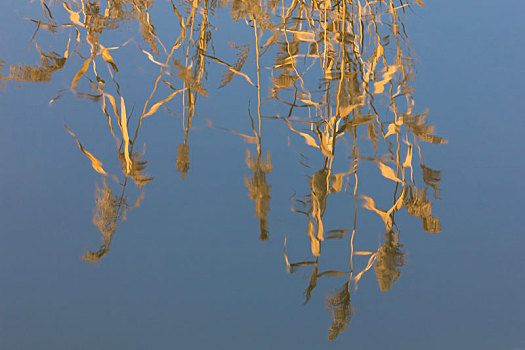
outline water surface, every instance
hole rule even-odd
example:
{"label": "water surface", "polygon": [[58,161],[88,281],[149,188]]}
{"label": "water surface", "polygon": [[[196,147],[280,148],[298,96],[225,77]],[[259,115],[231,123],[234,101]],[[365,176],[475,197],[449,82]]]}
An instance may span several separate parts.
{"label": "water surface", "polygon": [[519,214],[523,193],[523,105],[521,81],[525,52],[519,44],[524,27],[518,15],[525,7],[516,0],[496,10],[492,3],[415,2],[180,1],[61,1],[5,2],[0,5],[1,115],[1,262],[0,343],[5,349],[170,348],[209,349],[328,348],[525,349],[523,232]]}

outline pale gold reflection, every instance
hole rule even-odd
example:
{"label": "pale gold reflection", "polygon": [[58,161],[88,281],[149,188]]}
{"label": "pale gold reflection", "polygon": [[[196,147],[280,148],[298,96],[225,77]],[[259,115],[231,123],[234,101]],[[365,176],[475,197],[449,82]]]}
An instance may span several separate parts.
{"label": "pale gold reflection", "polygon": [[[257,105],[239,118],[239,125],[251,124],[252,135],[214,126],[214,121],[208,120],[208,125],[229,131],[255,146],[247,150],[245,161],[251,173],[244,176],[249,197],[254,203],[261,241],[269,240],[271,187],[267,180],[273,169],[269,150],[263,151],[263,120],[273,118],[283,125],[291,140],[300,144],[298,153],[312,153],[313,170],[308,170],[308,180],[303,184],[304,198],[295,197],[294,211],[304,216],[304,227],[297,230],[297,236],[308,244],[311,256],[304,261],[290,262],[285,245],[284,256],[287,270],[292,273],[302,268],[312,269],[304,292],[305,304],[313,299],[323,277],[340,278],[343,287],[325,299],[327,309],[332,313],[333,323],[328,329],[328,339],[333,340],[348,327],[353,311],[349,296],[357,291],[359,282],[374,270],[380,291],[389,291],[400,277],[406,261],[401,242],[402,230],[395,214],[403,209],[421,221],[424,232],[439,233],[442,228],[439,219],[433,215],[429,187],[437,200],[442,173],[425,164],[422,143],[443,144],[448,141],[435,135],[435,128],[425,122],[428,112],[416,113],[413,81],[415,77],[414,55],[404,23],[409,7],[422,1],[386,0],[301,1],[295,0],[170,1],[173,23],[166,48],[158,37],[150,15],[154,0],[58,1],[54,11],[61,10],[66,22],[59,25],[46,2],[41,0],[42,12],[40,19],[29,19],[37,26],[31,41],[40,56],[39,66],[11,65],[9,75],[0,77],[5,81],[50,81],[53,73],[75,58],[78,63],[70,80],[70,91],[78,97],[87,98],[100,104],[100,116],[107,120],[106,133],[114,138],[120,178],[116,176],[112,163],[93,151],[96,140],[67,129],[95,171],[103,176],[102,185],[96,184],[94,224],[102,235],[102,243],[97,250],[87,252],[82,259],[97,261],[108,253],[117,227],[131,208],[139,206],[144,195],[144,186],[154,179],[146,174],[145,145],[137,143],[142,125],[149,118],[164,112],[181,119],[183,137],[177,138],[175,168],[185,180],[190,174],[190,134],[202,98],[212,95],[214,86],[207,82],[207,66],[220,67],[226,71],[217,87],[226,88],[234,79],[257,95]],[[128,98],[126,87],[119,84],[121,51],[124,46],[137,48],[136,53],[157,71],[139,103]],[[217,28],[211,23],[217,8],[227,6],[233,20],[244,24],[252,43],[244,44],[228,43],[238,56],[232,60],[216,56],[215,47],[226,43],[213,43],[212,34]],[[139,23],[142,40],[130,39],[111,47],[105,32],[119,28],[126,20]],[[348,257],[333,269],[324,267],[330,257],[323,253],[329,245],[344,245]],[[63,45],[56,51],[42,51],[37,43],[43,30],[63,37]],[[372,234],[379,236],[377,246],[359,247],[357,238]],[[376,218],[378,232],[363,232],[358,225],[369,218]],[[126,193],[131,178],[139,192],[133,204],[128,204]],[[328,213],[341,216],[345,227],[334,226]],[[383,193],[373,186],[374,177],[384,182]],[[346,205],[332,205],[334,197],[349,199]],[[280,111],[270,116],[262,114],[269,109]],[[51,103],[63,96],[61,91]],[[264,128],[265,142],[269,131]]]}
{"label": "pale gold reflection", "polygon": [[23,64],[15,65],[11,65],[9,68],[9,75],[4,77],[4,76],[0,74],[0,79],[9,81],[32,82],[47,82],[51,81],[52,73],[63,68],[65,64],[67,57],[64,56],[57,53],[52,50],[47,53],[43,52],[35,42],[35,46],[40,54],[40,64],[36,67]]}
{"label": "pale gold reflection", "polygon": [[[183,104],[182,111],[183,117],[184,143],[177,145],[176,170],[181,173],[183,181],[187,178],[190,167],[189,133],[195,113],[198,95],[208,97],[208,92],[202,85],[201,81],[205,73],[205,59],[208,44],[211,42],[211,32],[209,28],[208,16],[210,9],[210,4],[209,0],[205,0],[201,2],[193,2],[190,14],[187,19],[185,26],[181,20],[181,34],[184,30],[184,34],[180,36],[186,38],[186,31],[189,26],[189,37],[186,50],[184,67],[178,60],[173,59],[173,64],[178,70],[178,76],[183,82]],[[196,23],[198,10],[202,8],[201,14],[200,23]],[[194,39],[196,25],[200,29],[198,33],[198,40]],[[175,12],[182,19],[174,3],[171,3]],[[195,53],[190,57],[192,47]],[[193,70],[189,67],[194,67]]]}
{"label": "pale gold reflection", "polygon": [[376,256],[376,262],[374,266],[376,277],[379,287],[382,292],[385,292],[389,290],[394,282],[402,275],[398,268],[405,265],[405,254],[399,249],[403,246],[399,242],[399,234],[390,231],[385,234],[385,243],[379,247]]}
{"label": "pale gold reflection", "polygon": [[[332,209],[348,213],[350,230],[348,268],[347,280],[342,289],[326,300],[328,309],[332,310],[334,321],[329,330],[328,340],[333,340],[347,327],[353,310],[350,304],[351,284],[357,291],[358,283],[373,267],[381,291],[387,291],[401,275],[400,268],[406,264],[400,241],[400,230],[394,215],[404,207],[412,215],[422,219],[424,231],[441,232],[440,220],[431,215],[431,203],[426,197],[426,187],[416,186],[417,178],[415,173],[413,151],[417,149],[424,185],[431,187],[438,199],[441,173],[424,165],[420,141],[439,144],[447,141],[434,134],[434,127],[425,123],[426,113],[414,114],[414,87],[411,83],[415,75],[413,50],[403,22],[404,10],[412,4],[404,1],[353,1],[309,3],[292,1],[286,5],[283,0],[278,22],[264,47],[275,46],[271,97],[290,109],[287,116],[278,118],[284,120],[289,131],[307,146],[316,149],[324,160],[324,166],[311,176],[309,181],[310,193],[305,200],[297,200],[293,210],[306,216],[307,236],[315,262],[306,293],[308,301],[318,283],[320,265],[323,260],[322,245],[332,243],[326,241],[325,229],[331,224],[323,219],[330,208],[328,194],[340,192],[345,182],[353,188],[353,206]],[[356,237],[361,234],[358,227],[358,211],[359,201],[365,209],[375,213],[385,227],[384,242],[377,248],[360,250],[356,246]],[[389,203],[371,189],[366,188],[370,174],[358,175],[364,162],[375,163],[377,172],[392,189],[393,200]],[[306,264],[290,262],[285,250],[285,260],[289,273]],[[331,169],[350,167],[348,172],[333,175]]]}
{"label": "pale gold reflection", "polygon": [[349,281],[347,281],[341,289],[335,291],[333,295],[327,297],[326,300],[327,305],[326,308],[331,311],[333,319],[332,325],[330,327],[328,333],[328,340],[335,340],[339,334],[345,330],[349,325],[350,319],[353,313],[353,309],[350,303],[350,292]]}
{"label": "pale gold reflection", "polygon": [[[147,161],[141,160],[145,152],[145,144],[141,154],[133,150],[140,126],[135,127],[135,139],[130,139],[130,125],[133,109],[129,112],[116,75],[119,71],[116,59],[111,52],[117,51],[130,42],[129,40],[119,46],[111,47],[103,45],[104,32],[118,28],[122,21],[135,20],[139,22],[144,41],[153,54],[159,55],[158,46],[164,47],[157,38],[150,22],[148,9],[153,5],[153,1],[140,2],[132,1],[108,1],[105,10],[99,1],[80,2],[64,1],[57,1],[50,7],[42,0],[42,15],[39,20],[27,19],[37,24],[31,42],[40,54],[41,64],[36,68],[24,65],[11,66],[8,78],[2,76],[2,80],[32,81],[50,81],[52,72],[61,69],[72,56],[79,56],[82,62],[71,80],[70,90],[76,95],[100,103],[102,115],[107,119],[107,125],[116,143],[117,159],[121,167],[124,178],[121,183],[117,176],[106,171],[103,167],[100,158],[87,150],[75,133],[66,126],[66,130],[74,137],[82,153],[89,159],[94,170],[106,177],[110,177],[121,188],[120,195],[114,195],[110,185],[104,177],[102,186],[96,185],[95,198],[95,211],[93,222],[102,235],[102,245],[95,251],[90,250],[81,258],[91,261],[97,261],[107,254],[119,222],[125,220],[127,211],[131,208],[139,206],[144,194],[142,187],[154,178],[145,173]],[[52,50],[48,53],[43,52],[38,44],[40,30],[44,29],[57,37],[65,32],[56,30],[61,27],[66,30],[62,56]],[[128,204],[126,193],[129,178],[133,180],[139,190],[139,194],[133,204]],[[65,10],[63,16],[70,21],[59,25],[56,15],[51,14],[51,7],[55,11]],[[62,91],[49,103],[54,103],[64,95]],[[113,125],[116,120],[120,134],[116,135]],[[90,148],[89,141],[84,135],[85,143]],[[101,65],[107,65],[107,70],[100,69]]]}
{"label": "pale gold reflection", "polygon": [[108,185],[107,181],[103,178],[102,185],[102,189],[97,183],[95,193],[95,210],[93,216],[93,223],[101,233],[101,244],[98,249],[94,251],[88,250],[81,258],[91,262],[97,262],[109,252],[112,240],[117,228],[119,221],[125,221],[127,212],[132,208],[139,206],[144,196],[144,191],[133,204],[128,204],[128,200],[125,194],[126,183],[124,185],[120,195],[115,195]]}
{"label": "pale gold reflection", "polygon": [[258,151],[257,155],[252,155],[248,149],[246,152],[246,163],[253,172],[252,176],[249,180],[245,175],[245,183],[249,190],[249,198],[255,202],[255,214],[259,220],[260,230],[259,240],[264,241],[268,240],[269,235],[268,220],[268,213],[270,209],[270,202],[271,196],[270,191],[271,187],[267,182],[266,175],[273,170],[270,160],[270,153],[268,153],[265,160]]}

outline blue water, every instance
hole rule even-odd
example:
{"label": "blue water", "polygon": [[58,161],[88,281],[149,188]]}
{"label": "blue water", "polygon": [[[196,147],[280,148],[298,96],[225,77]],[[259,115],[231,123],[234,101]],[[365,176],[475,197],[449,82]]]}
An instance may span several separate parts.
{"label": "blue water", "polygon": [[[257,145],[230,131],[254,136],[248,109],[258,132],[258,90],[237,74],[225,88],[218,88],[227,68],[209,57],[200,83],[209,96],[198,95],[191,128],[187,128],[189,111],[181,93],[144,120],[133,152],[145,153],[142,159],[149,162],[143,172],[155,179],[140,187],[129,177],[124,193],[130,206],[145,192],[139,206],[128,209],[125,222],[120,216],[107,253],[95,264],[80,258],[100,246],[101,233],[93,223],[96,186],[108,185],[119,198],[125,177],[118,156],[119,144],[113,138],[99,103],[78,96],[75,92],[91,93],[89,79],[96,79],[91,68],[79,81],[79,88],[70,89],[71,82],[91,50],[81,27],[80,57],[74,53],[47,83],[10,80],[10,65],[39,65],[40,56],[31,38],[37,26],[24,18],[40,19],[41,3],[4,1],[0,6],[0,59],[3,63],[0,97],[0,199],[0,349],[210,349],[352,348],[359,349],[525,349],[524,236],[521,216],[524,172],[523,73],[523,3],[517,0],[499,4],[492,2],[428,2],[399,13],[414,51],[414,113],[429,111],[426,121],[447,144],[420,143],[425,166],[441,171],[438,200],[423,180],[417,148],[413,148],[415,180],[432,202],[432,213],[441,223],[440,233],[424,232],[421,220],[399,208],[393,229],[406,255],[400,274],[386,293],[380,290],[373,265],[350,289],[351,317],[348,327],[332,341],[326,340],[333,319],[325,301],[366,267],[370,255],[354,255],[354,271],[350,272],[350,244],[354,221],[354,173],[344,176],[341,190],[328,194],[323,219],[325,230],[346,230],[345,239],[322,241],[318,271],[342,271],[337,277],[320,276],[307,304],[303,303],[314,265],[301,266],[290,275],[283,254],[284,241],[289,262],[316,261],[307,234],[308,216],[291,210],[309,210],[298,202],[312,200],[311,177],[327,165],[322,151],[309,145],[284,122],[290,106],[271,98],[270,92],[276,46],[261,57],[261,115],[261,136],[261,156],[270,152],[272,170],[264,173],[270,196],[267,213],[268,240],[260,241],[260,221],[246,184],[254,174],[246,162],[246,150],[257,155]],[[133,36],[128,45],[110,52],[119,70],[113,83],[107,66],[99,55],[96,68],[105,81],[105,93],[124,96],[132,139],[140,114],[161,69],[137,48],[153,51],[143,40],[137,20],[129,20],[99,35],[104,47],[120,46]],[[385,224],[377,214],[363,208],[361,195],[371,196],[382,211],[391,207],[403,187],[381,176],[376,163],[360,159],[357,172],[359,178],[355,251],[376,251],[384,242]],[[227,44],[252,45],[242,71],[257,85],[257,72],[253,22],[231,21],[229,3],[209,14],[212,39],[205,52],[233,65],[237,51]],[[156,2],[150,10],[151,22],[168,52],[180,33],[179,21],[168,1]],[[76,45],[73,27],[59,27],[54,35],[42,28],[34,38],[42,51],[64,54],[71,30],[70,53]],[[349,130],[336,145],[332,174],[349,172],[353,164],[352,135]],[[118,181],[96,172],[64,124]],[[313,107],[293,110],[293,128],[314,135],[301,121],[320,113]],[[318,101],[322,74],[318,64],[305,75],[305,83]],[[177,168],[177,146],[186,142],[189,146],[189,168],[185,181]],[[366,139],[366,126],[360,126],[356,135],[361,156],[374,157],[373,143]],[[378,110],[386,128],[394,119],[387,96],[376,96]],[[58,24],[68,23],[68,16],[61,2],[47,4]],[[172,61],[164,78],[178,89],[183,86]],[[149,106],[173,92],[162,81]],[[173,56],[185,65],[188,37]],[[176,4],[183,19],[190,17],[191,5]],[[413,134],[400,132],[402,163],[407,149],[402,139]],[[386,141],[380,138],[378,155],[389,153]],[[261,47],[272,34],[266,28],[258,41]],[[393,43],[384,50],[389,57],[396,55]],[[199,3],[196,18],[201,21],[204,3]],[[159,45],[159,63],[168,57]],[[190,43],[189,61],[198,52]],[[113,119],[114,133],[120,138],[117,120]],[[385,163],[395,170],[395,161]],[[289,103],[294,96],[283,94]]]}

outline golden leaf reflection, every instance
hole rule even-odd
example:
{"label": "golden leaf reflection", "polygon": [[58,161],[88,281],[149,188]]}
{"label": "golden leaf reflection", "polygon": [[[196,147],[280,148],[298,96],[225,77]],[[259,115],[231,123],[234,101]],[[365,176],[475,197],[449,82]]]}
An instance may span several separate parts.
{"label": "golden leaf reflection", "polygon": [[[0,76],[3,86],[14,82],[51,82],[55,71],[66,75],[71,95],[100,104],[99,116],[108,122],[103,133],[114,139],[116,145],[109,160],[106,152],[92,150],[101,137],[75,128],[76,134],[66,127],[84,156],[88,158],[94,171],[102,175],[102,184],[96,184],[93,223],[101,235],[101,246],[85,253],[81,258],[95,263],[107,254],[118,227],[130,209],[139,206],[153,177],[147,174],[146,143],[139,139],[144,124],[161,115],[179,122],[181,130],[171,130],[177,149],[171,149],[173,165],[185,180],[189,174],[193,124],[203,122],[213,128],[227,131],[249,144],[245,159],[247,170],[244,181],[259,224],[259,240],[269,241],[272,224],[270,212],[272,163],[266,140],[284,131],[288,144],[298,155],[307,172],[303,178],[295,172],[279,177],[279,181],[291,181],[295,192],[303,192],[303,197],[294,196],[293,212],[301,214],[302,224],[289,233],[290,242],[303,241],[308,258],[291,263],[285,247],[283,251],[287,272],[309,269],[304,295],[305,304],[316,297],[324,279],[337,278],[344,286],[326,298],[326,307],[332,314],[333,322],[328,331],[328,340],[334,340],[347,328],[354,310],[350,303],[350,293],[357,292],[358,283],[374,271],[380,291],[387,292],[400,278],[407,256],[402,250],[402,221],[396,214],[404,210],[422,222],[423,231],[437,233],[443,230],[426,190],[431,187],[434,201],[440,198],[441,171],[432,169],[423,159],[423,148],[447,143],[427,121],[428,110],[418,114],[414,96],[415,58],[405,22],[408,7],[422,5],[422,1],[348,0],[333,2],[234,0],[208,0],[156,2],[171,17],[173,25],[164,35],[166,45],[160,40],[152,0],[70,1],[40,1],[42,14],[39,19],[26,18],[35,28],[29,45],[41,60],[38,65],[10,64],[8,74]],[[220,7],[227,7],[234,22],[252,37],[227,32],[228,41],[216,42],[220,30],[215,12]],[[115,47],[112,31],[124,26],[140,31]],[[248,109],[227,127],[214,126],[225,123],[232,103]],[[128,61],[147,67],[151,80],[137,81]],[[363,241],[357,236],[384,234],[384,240],[375,246],[357,246]],[[55,49],[41,50],[39,44],[47,34],[53,36]],[[208,97],[213,115],[202,115],[200,101]],[[347,255],[336,262],[329,252],[336,245]],[[247,101],[236,96],[242,88],[254,99]],[[375,220],[367,226],[369,231],[361,230],[360,220]],[[135,188],[137,199],[130,205],[127,198]],[[282,157],[282,149],[273,148],[272,157]],[[51,102],[67,96],[61,89]],[[111,175],[107,169],[121,169],[121,174]],[[251,124],[251,133],[239,130]],[[241,174],[232,181],[243,182]],[[47,2],[62,5],[48,7]],[[140,112],[133,115],[135,105]]]}

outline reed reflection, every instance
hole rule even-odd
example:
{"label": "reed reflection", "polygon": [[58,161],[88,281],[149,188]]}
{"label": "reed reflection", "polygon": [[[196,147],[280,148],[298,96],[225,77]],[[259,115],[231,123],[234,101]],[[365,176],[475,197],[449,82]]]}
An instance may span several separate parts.
{"label": "reed reflection", "polygon": [[246,159],[246,163],[253,172],[252,177],[249,179],[245,176],[245,183],[249,190],[249,198],[255,202],[255,215],[258,217],[260,225],[260,234],[259,238],[262,242],[268,240],[269,236],[268,220],[267,216],[270,209],[270,202],[271,196],[270,191],[271,187],[267,182],[266,175],[273,170],[273,168],[270,162],[270,153],[268,153],[265,160],[258,151],[256,156],[252,155],[249,150],[247,150]]}
{"label": "reed reflection", "polygon": [[[340,191],[343,178],[354,184],[354,220],[349,243],[348,275],[343,271],[335,271],[336,276],[346,275],[346,281],[333,297],[326,298],[327,308],[332,311],[334,321],[329,331],[328,339],[333,340],[347,327],[353,310],[350,304],[351,283],[356,291],[359,280],[374,266],[380,291],[387,292],[401,275],[400,267],[406,265],[405,254],[401,251],[400,230],[395,221],[395,214],[404,206],[411,215],[422,219],[424,231],[436,233],[442,231],[439,219],[431,215],[431,202],[426,199],[426,188],[416,188],[412,151],[417,147],[424,184],[432,188],[438,199],[441,173],[425,166],[419,141],[441,144],[447,141],[433,134],[435,128],[425,123],[426,112],[421,114],[414,113],[413,87],[411,83],[415,75],[411,45],[400,14],[411,5],[406,2],[380,1],[374,2],[345,1],[337,3],[326,2],[310,4],[293,1],[289,6],[282,5],[279,27],[267,41],[266,46],[276,45],[272,98],[289,107],[290,111],[286,117],[282,117],[290,131],[300,136],[306,145],[317,148],[324,159],[324,167],[310,177],[311,193],[306,201],[297,200],[304,209],[293,209],[307,217],[307,236],[311,243],[311,252],[315,260],[309,285],[305,293],[307,302],[318,282],[321,259],[321,247],[325,242],[323,217],[329,207],[328,194]],[[377,164],[379,174],[387,181],[393,182],[393,202],[379,204],[369,195],[361,194],[364,208],[377,214],[384,224],[386,232],[383,244],[376,249],[357,250],[354,244],[357,231],[358,192],[368,191],[363,185],[368,179],[359,176],[363,161]],[[349,172],[331,177],[332,169],[342,162],[351,167]],[[342,142],[352,144],[350,156],[343,159],[339,154],[350,150],[335,151]],[[308,261],[291,264],[285,250],[285,261],[290,272],[296,267],[310,265]],[[363,145],[363,138],[370,140],[374,151],[369,155],[370,143]],[[360,257],[368,257],[368,261],[359,262]]]}
{"label": "reed reflection", "polygon": [[[88,250],[81,258],[91,261],[98,261],[109,252],[112,240],[120,221],[125,221],[128,210],[139,206],[144,196],[143,186],[154,179],[144,172],[148,162],[141,159],[145,152],[145,144],[141,153],[134,151],[140,127],[139,122],[135,130],[135,137],[131,140],[129,127],[133,111],[127,112],[127,105],[118,82],[118,65],[111,53],[127,45],[130,40],[117,47],[107,47],[102,43],[105,39],[105,33],[118,28],[125,21],[139,21],[144,41],[152,52],[158,53],[157,42],[162,45],[157,39],[149,19],[148,9],[154,2],[118,1],[109,1],[105,9],[96,1],[78,3],[73,1],[52,1],[51,5],[41,0],[42,14],[38,20],[28,19],[37,25],[31,40],[40,55],[41,64],[36,68],[22,64],[10,66],[10,74],[2,80],[49,82],[53,72],[63,68],[66,62],[76,55],[81,59],[81,63],[71,81],[70,91],[76,96],[100,103],[101,114],[107,119],[108,128],[116,144],[116,160],[122,170],[123,179],[106,171],[100,159],[88,150],[90,141],[81,144],[78,136],[65,125],[66,130],[73,136],[81,152],[89,159],[94,170],[104,176],[101,185],[96,184],[93,222],[101,234],[102,245],[95,251]],[[47,53],[40,49],[38,40],[49,40],[40,30],[47,30],[52,36],[63,40],[65,50],[63,55],[58,54],[52,49]],[[126,193],[130,178],[140,191],[134,203],[129,203]],[[59,91],[58,95],[49,102],[54,103],[64,95],[64,91]],[[112,187],[118,187],[119,194],[114,194]],[[100,69],[100,65],[105,63],[108,70]],[[118,126],[117,133],[114,127],[115,119]],[[108,182],[108,178],[113,180],[113,184]],[[56,24],[63,20],[65,24]]]}
{"label": "reed reflection", "polygon": [[[4,77],[0,73],[0,79],[8,81],[33,82],[47,82],[51,81],[52,73],[63,68],[66,61],[66,58],[51,50],[50,52],[46,53],[42,51],[38,45],[34,45],[40,54],[40,64],[36,67],[24,64],[14,65],[10,65],[9,71],[9,75]],[[0,71],[2,67],[0,64]]]}
{"label": "reed reflection", "polygon": [[[128,211],[139,206],[144,197],[146,185],[154,179],[146,173],[145,145],[138,142],[142,125],[153,115],[167,113],[181,119],[183,136],[175,151],[175,168],[185,180],[190,173],[190,132],[202,98],[212,94],[211,84],[225,89],[236,77],[257,96],[256,113],[248,101],[248,113],[240,118],[239,125],[251,125],[252,135],[216,126],[216,121],[209,120],[208,125],[230,131],[252,145],[246,152],[245,163],[250,172],[243,178],[258,219],[261,242],[269,239],[271,187],[267,177],[273,170],[269,150],[263,152],[263,124],[285,127],[292,140],[300,140],[300,147],[315,149],[319,160],[309,171],[309,180],[303,184],[305,197],[295,197],[292,211],[305,217],[306,234],[298,228],[299,235],[310,243],[311,259],[290,263],[285,244],[284,257],[288,273],[311,268],[309,281],[304,293],[306,305],[323,277],[339,278],[341,287],[325,300],[327,309],[332,313],[333,322],[328,331],[328,339],[333,340],[347,328],[354,310],[350,302],[351,293],[356,292],[359,280],[373,268],[380,291],[387,292],[399,278],[406,263],[406,253],[402,251],[401,229],[396,222],[396,213],[402,209],[421,220],[424,232],[441,232],[440,220],[432,214],[432,201],[426,197],[430,187],[435,199],[439,198],[440,171],[431,169],[424,163],[422,142],[437,144],[445,143],[426,122],[427,112],[415,114],[414,87],[415,70],[413,50],[403,22],[408,8],[422,2],[344,0],[339,2],[277,1],[170,1],[173,21],[179,26],[168,49],[160,40],[150,12],[154,1],[54,1],[54,15],[45,1],[41,0],[42,17],[30,20],[37,25],[32,40],[42,62],[37,66],[11,65],[9,75],[1,77],[6,81],[46,82],[74,56],[76,65],[69,89],[74,95],[100,104],[100,113],[107,121],[107,128],[115,141],[116,157],[112,160],[123,171],[119,176],[108,173],[98,157],[87,150],[97,135],[77,135],[66,126],[81,151],[90,161],[93,169],[104,177],[100,184],[96,184],[93,222],[102,235],[102,243],[97,250],[87,252],[82,259],[96,262],[108,253],[119,222],[125,220]],[[137,56],[148,61],[156,75],[151,87],[144,83],[143,101],[130,101],[125,98],[126,86],[120,83],[119,51],[134,45]],[[237,58],[233,64],[229,58],[216,56],[214,45],[226,45],[212,41],[214,12],[221,7],[229,7],[232,20],[243,24],[254,34],[252,44],[229,43]],[[356,236],[368,234],[358,230],[359,206],[375,214],[384,227],[383,241],[376,247],[355,247]],[[110,46],[107,34],[129,21],[138,23],[142,41],[132,40],[132,34],[117,46]],[[329,244],[342,245],[347,249],[347,258],[336,269],[325,265],[322,247]],[[38,44],[42,29],[63,40],[63,56],[52,50],[43,53]],[[341,212],[347,220],[345,227],[334,227],[325,218],[330,210]],[[208,66],[227,70],[220,83],[206,81]],[[346,206],[337,208],[330,203],[332,197],[350,192]],[[373,177],[381,178],[390,192],[375,194]],[[138,189],[135,201],[127,201],[130,178]],[[262,110],[268,104],[277,105],[278,114],[264,117]],[[66,94],[62,90],[52,103]],[[272,82],[265,94],[266,81]]]}

